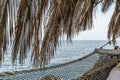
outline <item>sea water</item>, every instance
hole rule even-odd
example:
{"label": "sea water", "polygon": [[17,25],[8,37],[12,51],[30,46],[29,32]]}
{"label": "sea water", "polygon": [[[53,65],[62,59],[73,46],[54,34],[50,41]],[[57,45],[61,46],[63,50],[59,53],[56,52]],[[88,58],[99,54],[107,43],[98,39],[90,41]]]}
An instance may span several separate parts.
{"label": "sea water", "polygon": [[[52,58],[50,62],[47,66],[47,67],[50,66],[52,66],[65,63],[71,61],[75,60],[84,56],[94,51],[95,48],[99,48],[100,47],[108,42],[107,40],[78,40],[80,41],[75,40],[77,41],[72,41],[72,43],[69,43],[65,41],[62,41],[60,45],[59,46],[56,51],[53,60]],[[29,57],[25,60],[24,64],[20,65],[22,64],[17,64],[14,68],[11,62],[11,54],[10,56],[11,52],[11,47],[9,47],[7,51],[7,55],[5,55],[5,58],[3,63],[0,69],[0,72],[6,72],[25,70],[33,69],[34,68],[31,63],[30,58],[30,56],[27,56]],[[104,48],[113,48],[113,46],[112,45],[108,45]]]}

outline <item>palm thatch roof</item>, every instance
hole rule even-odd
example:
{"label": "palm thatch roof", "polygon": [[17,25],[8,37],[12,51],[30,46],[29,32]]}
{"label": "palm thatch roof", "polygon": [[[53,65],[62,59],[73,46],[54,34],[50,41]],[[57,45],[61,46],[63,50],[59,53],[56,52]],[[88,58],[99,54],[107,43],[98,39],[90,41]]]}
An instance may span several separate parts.
{"label": "palm thatch roof", "polygon": [[13,65],[16,61],[18,56],[19,58],[19,63],[22,64],[30,50],[31,50],[31,60],[34,66],[40,66],[42,67],[49,62],[49,61],[54,55],[57,45],[58,45],[62,35],[67,35],[67,39],[68,41],[72,39],[72,37],[80,32],[87,30],[92,29],[93,25],[93,13],[95,9],[99,4],[103,4],[101,10],[104,14],[108,10],[112,3],[115,3],[115,6],[114,13],[108,26],[109,27],[108,34],[108,38],[111,39],[115,39],[116,36],[119,35],[120,29],[120,0],[0,0],[0,62],[2,63],[4,59],[4,55],[6,52],[8,43],[12,43],[11,46],[13,47],[11,55],[12,55],[12,61]]}

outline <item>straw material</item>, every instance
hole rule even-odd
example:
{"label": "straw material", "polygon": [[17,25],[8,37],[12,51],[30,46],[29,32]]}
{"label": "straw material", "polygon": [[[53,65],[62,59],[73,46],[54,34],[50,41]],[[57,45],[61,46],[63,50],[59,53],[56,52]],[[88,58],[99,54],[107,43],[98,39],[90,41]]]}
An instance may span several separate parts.
{"label": "straw material", "polygon": [[76,80],[106,80],[107,76],[108,78],[109,73],[113,67],[114,68],[120,61],[120,57],[117,56],[119,55],[111,55],[107,54],[103,56],[100,57],[102,58],[99,58],[99,59],[95,64],[92,69],[91,69],[85,73],[82,77],[81,77]]}
{"label": "straw material", "polygon": [[22,64],[27,57],[27,54],[30,54],[32,63],[35,67],[44,67],[50,60],[53,57],[57,47],[59,44],[62,37],[62,36],[66,35],[66,39],[67,41],[71,41],[73,37],[82,32],[86,30],[89,30],[93,28],[93,19],[94,13],[99,5],[99,4],[103,4],[101,10],[103,13],[107,12],[111,5],[115,3],[115,6],[112,17],[108,26],[109,28],[108,33],[108,37],[109,39],[113,39],[113,41],[115,41],[115,37],[120,34],[120,10],[119,12],[120,4],[120,0],[0,0],[0,63],[2,63],[3,62],[5,53],[6,53],[7,47],[10,41],[12,44],[9,46],[13,46],[11,56],[12,54],[12,62],[14,65],[17,61],[17,57],[19,59],[19,63]]}
{"label": "straw material", "polygon": [[116,67],[116,68],[120,68],[120,62]]}

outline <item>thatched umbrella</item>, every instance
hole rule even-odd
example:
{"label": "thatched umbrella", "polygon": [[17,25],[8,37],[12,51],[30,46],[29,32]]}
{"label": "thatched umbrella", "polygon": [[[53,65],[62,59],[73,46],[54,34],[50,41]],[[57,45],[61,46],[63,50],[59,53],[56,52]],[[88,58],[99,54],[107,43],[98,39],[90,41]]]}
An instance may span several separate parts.
{"label": "thatched umbrella", "polygon": [[115,6],[114,13],[108,26],[109,27],[108,34],[108,38],[110,39],[114,39],[118,34],[119,36],[120,28],[120,0],[0,0],[0,60],[1,64],[4,58],[4,55],[7,49],[7,45],[10,41],[11,42],[13,47],[11,55],[12,55],[12,61],[13,65],[15,63],[18,56],[19,54],[19,61],[20,65],[26,58],[28,51],[31,50],[31,60],[34,66],[41,66],[41,67],[48,63],[52,56],[54,56],[54,52],[56,49],[57,45],[58,45],[62,35],[67,35],[67,39],[68,41],[72,39],[72,37],[80,32],[91,29],[93,25],[93,13],[96,9],[99,4],[102,4],[102,12],[104,13],[108,10],[112,3],[115,3]]}

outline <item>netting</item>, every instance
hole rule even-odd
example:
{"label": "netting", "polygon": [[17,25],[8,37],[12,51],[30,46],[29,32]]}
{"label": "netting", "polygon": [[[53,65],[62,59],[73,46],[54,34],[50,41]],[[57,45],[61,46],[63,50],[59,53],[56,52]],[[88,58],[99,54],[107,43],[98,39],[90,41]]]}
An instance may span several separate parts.
{"label": "netting", "polygon": [[47,68],[43,69],[28,70],[26,71],[13,72],[12,74],[12,72],[8,73],[4,73],[4,77],[2,74],[0,77],[1,80],[39,80],[43,77],[47,76],[48,75],[52,75],[62,78],[64,80],[68,80],[75,79],[81,76],[87,71],[93,67],[93,66],[100,57],[100,56],[104,54],[101,54],[101,55],[97,53],[94,54],[95,53],[90,54],[84,57],[74,61],[70,62],[60,65]]}
{"label": "netting", "polygon": [[[110,66],[108,66],[104,68],[104,66],[111,64],[112,62],[118,60],[116,59],[120,59],[120,55],[118,54],[107,54],[103,53],[105,54],[97,53],[92,53],[82,58],[78,59],[74,61],[59,65],[46,68],[42,69],[36,69],[20,71],[13,72],[9,72],[0,74],[0,80],[39,80],[44,77],[47,76],[54,76],[58,78],[61,78],[63,80],[71,80],[76,79],[80,77],[83,77],[84,75],[84,79],[79,79],[82,80],[94,80],[93,78],[95,78],[95,77],[98,79],[95,79],[96,80],[103,78],[105,78],[102,80],[106,80],[105,79],[109,73],[110,70],[114,67],[116,63],[115,63],[113,67],[113,65],[109,67]],[[93,77],[94,76],[90,76],[92,75],[96,75]],[[102,76],[101,74],[99,73],[102,73]],[[105,75],[103,75],[104,74],[105,72]],[[103,71],[101,72],[99,71]],[[89,74],[90,74],[92,74],[90,75]]]}

